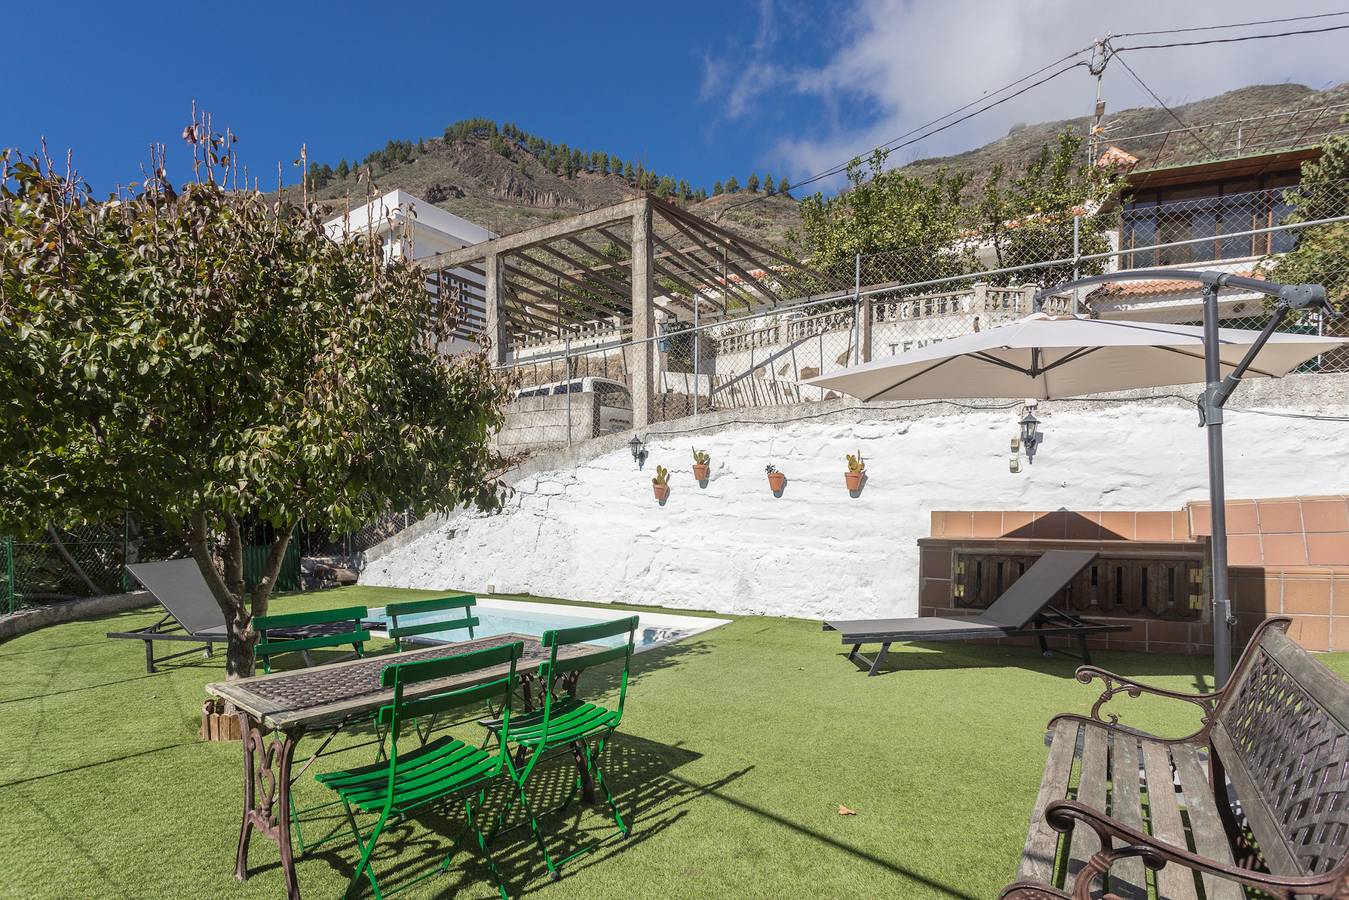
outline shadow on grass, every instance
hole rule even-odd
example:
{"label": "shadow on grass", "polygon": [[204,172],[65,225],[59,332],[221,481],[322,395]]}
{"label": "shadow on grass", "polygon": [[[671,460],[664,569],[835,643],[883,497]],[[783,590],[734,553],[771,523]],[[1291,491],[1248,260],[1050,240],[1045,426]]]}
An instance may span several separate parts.
{"label": "shadow on grass", "polygon": [[[1044,657],[1037,648],[1012,645],[988,645],[958,642],[907,642],[893,644],[877,673],[901,675],[906,671],[956,670],[998,668],[1014,668],[1035,673],[1071,679],[1083,660],[1071,655],[1076,648],[1065,651],[1051,646],[1051,655]],[[1182,676],[1191,677],[1193,691],[1213,690],[1211,677],[1202,671],[1210,664],[1207,657],[1122,651],[1093,651],[1092,664],[1134,679]],[[867,666],[859,660],[850,661],[861,673],[867,672]],[[847,661],[846,648],[836,655]],[[870,657],[869,647],[863,646],[861,653]],[[912,649],[931,652],[908,652]]]}
{"label": "shadow on grass", "polygon": [[101,760],[11,781],[0,783],[0,789],[31,783],[62,775],[147,756],[174,749],[189,746],[196,742],[181,742]]}
{"label": "shadow on grass", "polygon": [[[594,805],[582,803],[579,790],[565,808],[561,805],[573,788],[577,772],[568,750],[544,760],[527,781],[525,790],[555,861],[597,844],[595,852],[576,857],[561,867],[563,875],[607,862],[614,853],[653,838],[679,822],[687,813],[682,807],[743,777],[749,769],[732,772],[703,786],[672,775],[674,770],[701,757],[697,752],[620,733],[612,738],[599,764],[631,833],[625,839],[619,834],[601,790]],[[466,827],[461,796],[387,828],[373,859],[377,876],[389,881],[384,890],[433,875],[454,847],[456,851],[446,876],[453,887],[457,872],[491,883],[486,861],[471,838],[455,843]],[[492,853],[512,896],[533,891],[552,883],[518,803],[494,841]],[[305,821],[306,832],[322,835],[340,831],[340,837],[305,855],[324,860],[342,878],[351,876],[360,854],[346,826],[340,807]],[[504,778],[491,787],[481,814],[485,831],[505,807],[514,787]],[[360,816],[363,835],[373,825],[374,816]],[[277,867],[278,863],[258,867],[258,871]]]}

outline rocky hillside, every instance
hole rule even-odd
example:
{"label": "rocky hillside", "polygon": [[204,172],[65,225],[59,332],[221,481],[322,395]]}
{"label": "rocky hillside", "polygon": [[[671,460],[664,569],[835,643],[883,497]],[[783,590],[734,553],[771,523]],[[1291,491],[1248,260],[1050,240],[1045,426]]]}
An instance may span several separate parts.
{"label": "rocky hillside", "polygon": [[[1106,133],[1100,140],[1101,149],[1113,143],[1139,158],[1138,168],[1177,165],[1200,160],[1233,156],[1263,148],[1295,146],[1314,142],[1329,129],[1338,127],[1339,113],[1333,111],[1313,121],[1313,115],[1277,116],[1265,121],[1211,128],[1206,125],[1275,114],[1286,114],[1349,102],[1349,82],[1320,92],[1298,84],[1260,85],[1241,88],[1215,97],[1172,107],[1179,119],[1197,130],[1183,133],[1175,118],[1160,107],[1138,107],[1105,114]],[[950,156],[912,161],[902,168],[920,177],[941,168],[969,174],[976,181],[998,164],[1011,173],[1066,129],[1085,135],[1091,124],[1089,116],[1014,127],[1006,136],[975,149]]]}
{"label": "rocky hillside", "polygon": [[[679,195],[692,211],[760,241],[779,243],[800,223],[797,201],[787,195],[746,192],[708,196],[708,190],[691,190],[685,182],[632,169],[632,163],[604,153],[583,153],[486,120],[474,120],[453,124],[443,137],[391,142],[358,166],[372,169],[376,193],[399,188],[503,235],[635,196],[641,186]],[[1116,143],[1139,158],[1141,168],[1236,154],[1239,140],[1249,149],[1276,140],[1285,146],[1312,141],[1338,122],[1338,115],[1328,115],[1304,132],[1309,116],[1297,120],[1275,119],[1238,128],[1202,129],[1196,134],[1131,138],[1144,133],[1172,131],[1178,124],[1163,108],[1140,107],[1106,114],[1108,131],[1101,145]],[[1187,123],[1199,125],[1349,102],[1349,83],[1321,92],[1296,84],[1249,86],[1215,97],[1174,107],[1176,114]],[[921,177],[943,167],[979,178],[998,164],[1013,172],[1066,128],[1083,133],[1091,123],[1086,117],[1016,127],[1003,137],[978,148],[951,156],[911,161],[902,168]],[[338,210],[349,195],[353,204],[365,202],[367,187],[356,178],[355,167],[345,162],[320,166],[318,198]],[[759,202],[738,205],[753,196]]]}

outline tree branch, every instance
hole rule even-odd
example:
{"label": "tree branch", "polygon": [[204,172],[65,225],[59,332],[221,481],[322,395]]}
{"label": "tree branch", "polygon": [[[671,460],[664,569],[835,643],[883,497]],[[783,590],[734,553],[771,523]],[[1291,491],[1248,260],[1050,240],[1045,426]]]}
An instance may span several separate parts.
{"label": "tree branch", "polygon": [[238,519],[231,513],[227,512],[222,515],[225,522],[227,539],[224,560],[224,581],[229,592],[236,597],[242,597],[245,590],[242,535]]}
{"label": "tree branch", "polygon": [[104,591],[96,585],[69,552],[54,526],[49,523],[47,527],[48,537],[58,553],[94,596],[104,595]]}
{"label": "tree branch", "polygon": [[281,566],[285,557],[294,527],[294,522],[281,525],[274,525],[276,537],[273,542],[261,577],[252,590],[251,601],[252,615],[265,615],[268,602]]}
{"label": "tree branch", "polygon": [[214,557],[207,545],[209,534],[206,511],[198,509],[190,513],[189,545],[192,555],[227,621],[240,619],[246,628],[250,618],[242,603],[242,594],[232,594],[225,583],[215,563]]}

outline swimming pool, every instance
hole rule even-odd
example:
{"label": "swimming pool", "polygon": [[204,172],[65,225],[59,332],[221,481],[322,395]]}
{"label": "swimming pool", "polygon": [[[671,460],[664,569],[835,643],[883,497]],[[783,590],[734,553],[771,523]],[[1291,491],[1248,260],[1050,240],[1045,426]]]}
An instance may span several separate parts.
{"label": "swimming pool", "polygon": [[[517,633],[538,636],[549,630],[595,624],[631,615],[628,611],[479,597],[473,607],[480,624],[474,628],[474,637],[485,637],[510,633]],[[730,621],[724,619],[641,612],[634,645],[638,651],[652,648],[718,627]],[[468,639],[463,629],[447,632],[434,632],[419,636],[419,640],[450,642]],[[413,624],[445,617],[438,612],[429,614],[400,617],[400,624]],[[605,646],[621,646],[627,638],[621,634],[597,640],[592,643]],[[370,609],[369,619],[388,624],[383,608]]]}

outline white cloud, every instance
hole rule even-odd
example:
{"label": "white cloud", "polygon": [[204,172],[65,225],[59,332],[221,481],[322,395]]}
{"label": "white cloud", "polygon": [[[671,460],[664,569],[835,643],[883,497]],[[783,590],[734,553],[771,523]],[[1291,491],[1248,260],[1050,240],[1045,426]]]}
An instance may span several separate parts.
{"label": "white cloud", "polygon": [[[963,105],[1096,40],[1104,34],[1217,24],[1335,11],[1341,4],[1323,0],[1271,6],[1266,0],[1178,3],[1173,0],[1139,0],[1126,6],[1110,0],[862,0],[825,20],[816,19],[805,27],[828,28],[832,49],[818,65],[802,65],[787,56],[772,27],[776,11],[769,0],[760,3],[760,26],[751,45],[736,57],[708,58],[702,94],[705,101],[721,98],[723,115],[734,120],[781,102],[819,102],[823,114],[799,133],[780,137],[774,155],[798,177],[823,170]],[[1123,58],[1170,105],[1188,102],[1250,84],[1292,81],[1320,88],[1349,79],[1348,31],[1273,40],[1135,52]],[[1094,100],[1094,79],[1083,67],[975,118],[896,153],[897,162],[973,148],[1005,133],[1012,124],[1088,115]],[[1153,102],[1116,61],[1107,70],[1103,84],[1108,113]],[[1349,24],[1349,17],[1233,31],[1115,39],[1115,46],[1232,36],[1236,34]]]}

